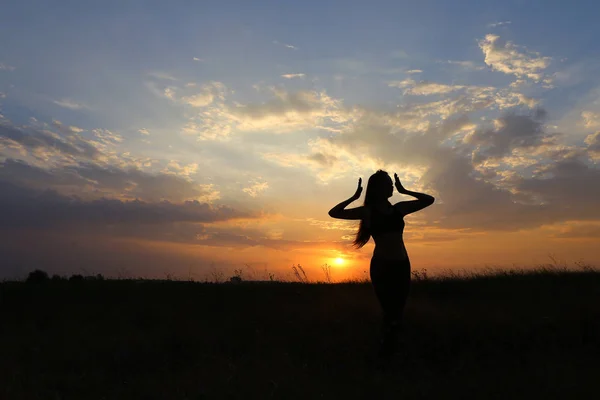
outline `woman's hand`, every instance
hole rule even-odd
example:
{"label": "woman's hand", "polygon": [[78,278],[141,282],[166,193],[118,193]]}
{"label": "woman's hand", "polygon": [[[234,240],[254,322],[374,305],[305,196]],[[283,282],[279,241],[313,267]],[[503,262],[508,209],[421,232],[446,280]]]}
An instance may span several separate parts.
{"label": "woman's hand", "polygon": [[405,189],[400,181],[398,176],[397,173],[394,173],[395,181],[395,186],[399,193],[403,194],[407,192],[407,190]]}
{"label": "woman's hand", "polygon": [[362,178],[359,178],[358,182],[358,186],[354,195],[350,198],[354,201],[359,199],[363,189],[361,185],[362,181]]}

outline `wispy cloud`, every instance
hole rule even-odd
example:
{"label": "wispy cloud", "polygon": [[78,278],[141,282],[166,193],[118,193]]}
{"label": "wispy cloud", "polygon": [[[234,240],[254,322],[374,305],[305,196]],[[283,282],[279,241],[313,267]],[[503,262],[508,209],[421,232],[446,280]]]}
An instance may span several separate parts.
{"label": "wispy cloud", "polygon": [[174,102],[198,108],[203,108],[212,104],[218,99],[222,99],[226,88],[221,82],[207,82],[206,84],[199,86],[194,82],[190,82],[181,87],[171,85],[161,88],[150,81],[147,85],[155,94],[161,97],[165,97]]}
{"label": "wispy cloud", "polygon": [[73,110],[89,109],[89,106],[86,105],[82,103],[74,101],[70,99],[63,99],[59,100],[53,100],[53,103],[62,107],[65,108]]}
{"label": "wispy cloud", "polygon": [[178,81],[176,80],[179,80],[170,74],[164,72],[154,71],[153,72],[149,72],[147,75],[150,77],[161,80]]}
{"label": "wispy cloud", "polygon": [[282,43],[274,39],[273,44],[280,45],[286,48],[294,50],[298,50],[298,47],[295,46],[290,44]]}
{"label": "wispy cloud", "polygon": [[512,23],[511,21],[503,21],[499,22],[490,23],[486,26],[489,28],[494,28],[496,27],[508,25]]}
{"label": "wispy cloud", "polygon": [[67,126],[63,124],[59,121],[57,120],[53,120],[51,124],[61,132],[68,134],[79,133],[84,131],[85,130],[76,126]]}
{"label": "wispy cloud", "polygon": [[405,71],[405,73],[410,74],[418,74],[424,72],[420,69],[413,69]]}
{"label": "wispy cloud", "polygon": [[482,65],[478,65],[476,64],[472,61],[457,61],[449,60],[445,62],[452,65],[457,65],[466,69],[475,70],[483,70],[486,68]]}
{"label": "wispy cloud", "polygon": [[304,78],[305,76],[305,74],[303,73],[293,73],[289,74],[284,74],[280,76],[286,79],[300,78]]}
{"label": "wispy cloud", "polygon": [[466,86],[460,85],[450,85],[433,82],[425,81],[418,82],[414,82],[410,80],[406,80],[396,84],[392,82],[388,85],[394,87],[406,87],[405,94],[418,95],[423,95],[423,96],[439,94],[445,94],[462,89]]}
{"label": "wispy cloud", "polygon": [[15,67],[4,63],[0,62],[0,70],[13,71],[16,69]]}
{"label": "wispy cloud", "polygon": [[464,89],[477,89],[477,86],[451,85],[428,81],[422,81],[418,82],[411,79],[406,79],[401,81],[392,81],[388,83],[389,87],[403,88],[405,94],[422,96],[435,95],[442,95]]}

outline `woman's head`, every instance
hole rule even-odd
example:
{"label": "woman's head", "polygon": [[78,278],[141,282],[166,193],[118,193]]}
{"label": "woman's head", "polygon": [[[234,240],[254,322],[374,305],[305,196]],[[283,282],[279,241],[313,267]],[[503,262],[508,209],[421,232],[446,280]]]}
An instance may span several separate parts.
{"label": "woman's head", "polygon": [[382,170],[379,170],[371,175],[368,181],[366,191],[364,204],[369,205],[386,200],[393,195],[394,184],[391,178],[387,172]]}
{"label": "woman's head", "polygon": [[[394,188],[392,180],[388,173],[382,170],[378,170],[377,172],[370,176],[367,185],[364,203],[365,206],[373,205],[379,202],[387,201],[387,199],[393,195],[393,190]],[[355,247],[360,248],[364,246],[369,240],[371,235],[370,230],[366,225],[363,220],[361,220],[357,234],[353,244]]]}

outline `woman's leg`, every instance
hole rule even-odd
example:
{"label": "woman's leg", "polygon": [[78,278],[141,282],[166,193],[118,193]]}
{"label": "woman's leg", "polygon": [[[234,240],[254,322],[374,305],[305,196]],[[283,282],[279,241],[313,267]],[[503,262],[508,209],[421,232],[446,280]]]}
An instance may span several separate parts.
{"label": "woman's leg", "polygon": [[373,258],[371,261],[370,275],[375,291],[383,312],[383,346],[382,351],[386,353],[394,352],[397,336],[401,327],[402,318],[404,309],[410,289],[410,263],[408,259],[402,260],[389,260]]}

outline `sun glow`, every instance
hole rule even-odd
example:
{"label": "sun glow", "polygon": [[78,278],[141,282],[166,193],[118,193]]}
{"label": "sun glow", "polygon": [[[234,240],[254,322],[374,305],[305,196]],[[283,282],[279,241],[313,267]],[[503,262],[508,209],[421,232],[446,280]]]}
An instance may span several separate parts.
{"label": "sun glow", "polygon": [[334,261],[335,264],[340,266],[344,264],[345,262],[345,260],[343,258],[339,257],[337,258],[335,258]]}

